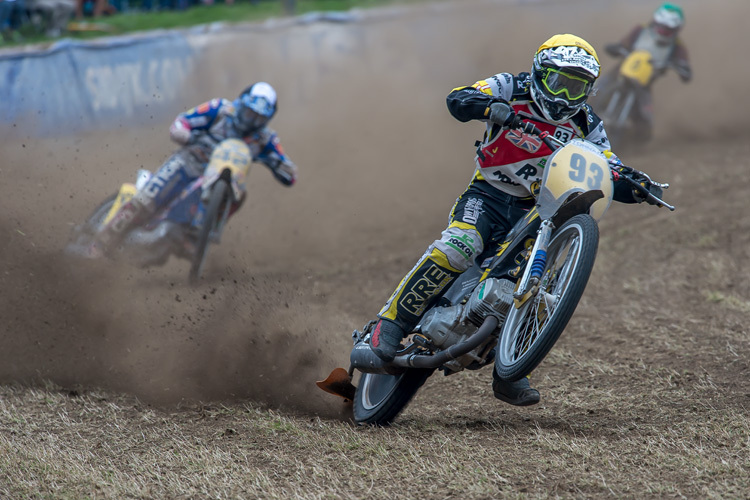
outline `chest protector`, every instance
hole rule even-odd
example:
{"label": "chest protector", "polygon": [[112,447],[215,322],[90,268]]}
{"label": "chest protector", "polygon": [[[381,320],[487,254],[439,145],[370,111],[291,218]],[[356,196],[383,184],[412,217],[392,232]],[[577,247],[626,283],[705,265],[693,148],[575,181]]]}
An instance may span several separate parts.
{"label": "chest protector", "polygon": [[[547,159],[552,152],[537,136],[524,133],[518,130],[503,130],[497,125],[489,124],[484,139],[477,149],[475,178],[487,181],[492,186],[510,195],[523,198],[531,196],[541,182]],[[531,122],[542,131],[564,142],[580,136],[572,122],[568,121],[557,125],[540,120],[531,113],[528,103],[513,102],[512,107],[518,115]]]}

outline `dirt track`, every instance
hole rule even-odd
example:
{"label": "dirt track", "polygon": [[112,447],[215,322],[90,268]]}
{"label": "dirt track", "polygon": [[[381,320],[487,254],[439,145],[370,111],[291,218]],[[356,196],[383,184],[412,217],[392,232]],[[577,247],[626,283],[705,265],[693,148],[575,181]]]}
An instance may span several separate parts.
{"label": "dirt track", "polygon": [[[358,65],[335,67],[311,76],[294,68],[263,68],[262,78],[279,82],[282,104],[275,125],[289,154],[299,163],[303,175],[293,190],[277,185],[261,166],[251,173],[250,201],[231,223],[229,236],[210,256],[205,281],[195,289],[185,286],[186,264],[176,261],[161,269],[144,271],[101,264],[72,265],[59,254],[71,226],[141,165],[152,168],[168,153],[166,122],[145,130],[124,130],[81,137],[3,143],[0,194],[0,284],[6,293],[0,311],[0,383],[52,381],[64,387],[99,387],[136,396],[152,404],[170,406],[180,401],[254,400],[305,415],[338,416],[338,404],[311,383],[348,359],[349,333],[371,319],[400,278],[443,227],[452,203],[471,176],[472,141],[482,132],[479,124],[458,124],[446,111],[443,97],[452,88],[501,71],[527,71],[535,46],[556,31],[577,32],[599,47],[646,17],[652,6],[641,1],[632,9],[589,0],[552,8],[554,16],[539,16],[542,6],[470,4],[461,12],[452,10],[361,27],[372,51]],[[727,1],[721,13],[697,0],[683,2],[689,21],[684,35],[694,64],[695,81],[683,86],[673,74],[656,84],[656,137],[652,145],[624,160],[672,185],[665,197],[679,208],[673,213],[646,206],[614,206],[601,225],[600,254],[584,299],[555,352],[535,375],[549,418],[583,419],[592,428],[618,426],[618,394],[630,402],[654,398],[648,377],[658,373],[665,405],[645,408],[644,419],[654,425],[680,417],[701,419],[695,401],[746,414],[750,401],[748,354],[750,223],[750,169],[746,139],[748,70],[743,42],[750,6],[743,0]],[[432,377],[403,417],[459,426],[472,414],[519,418],[517,414],[488,402],[489,371],[456,381]],[[220,82],[201,77],[200,99],[231,94],[255,77],[236,70]],[[218,57],[211,63],[218,73],[229,61]],[[490,47],[491,19],[501,26]],[[512,50],[501,50],[506,40],[513,40]],[[453,416],[440,410],[449,401]]]}

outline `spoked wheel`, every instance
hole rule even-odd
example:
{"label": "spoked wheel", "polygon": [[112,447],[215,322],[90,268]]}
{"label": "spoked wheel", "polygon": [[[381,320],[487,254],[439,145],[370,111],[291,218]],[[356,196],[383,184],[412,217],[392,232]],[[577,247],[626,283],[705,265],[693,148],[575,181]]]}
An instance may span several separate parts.
{"label": "spoked wheel", "polygon": [[569,321],[583,293],[593,267],[598,246],[599,233],[596,221],[588,214],[575,215],[555,232],[548,246],[546,266],[542,275],[540,289],[519,308],[512,307],[503,326],[497,354],[495,368],[501,379],[509,381],[519,380],[533,371],[552,348]]}
{"label": "spoked wheel", "polygon": [[192,263],[189,275],[189,280],[191,284],[195,284],[201,276],[205,262],[208,246],[212,232],[216,227],[219,220],[222,216],[222,212],[226,202],[228,202],[228,183],[223,179],[219,179],[213,186],[203,222],[196,241],[195,252],[192,259]]}
{"label": "spoked wheel", "polygon": [[381,425],[382,426],[390,424],[393,420],[407,405],[434,370],[430,369],[410,369],[398,375],[363,373],[356,390],[353,405],[354,419],[359,424]]}

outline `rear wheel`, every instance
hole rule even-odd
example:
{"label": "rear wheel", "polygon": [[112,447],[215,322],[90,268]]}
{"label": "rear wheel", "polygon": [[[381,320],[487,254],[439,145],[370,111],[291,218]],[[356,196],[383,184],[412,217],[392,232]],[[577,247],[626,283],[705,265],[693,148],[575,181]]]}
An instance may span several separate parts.
{"label": "rear wheel", "polygon": [[93,238],[99,229],[101,228],[117,197],[116,193],[107,198],[97,206],[86,220],[81,224],[76,226],[73,230],[68,243],[65,248],[65,252],[72,255],[78,255],[86,252],[86,249],[93,243]]}
{"label": "rear wheel", "polygon": [[496,357],[495,369],[500,379],[508,381],[516,381],[531,373],[544,358],[555,344],[574,312],[587,284],[595,259],[598,247],[599,233],[596,221],[589,214],[581,214],[571,218],[554,233],[547,250],[547,261],[542,275],[540,289],[519,308],[512,307],[503,326]]}
{"label": "rear wheel", "polygon": [[407,405],[434,370],[430,369],[409,369],[403,373],[398,375],[363,373],[356,390],[353,405],[354,419],[358,424],[381,425],[388,425]]}
{"label": "rear wheel", "polygon": [[114,193],[108,197],[95,208],[91,215],[86,220],[80,229],[83,233],[91,235],[95,234],[101,227],[115,202],[118,194]]}
{"label": "rear wheel", "polygon": [[203,223],[199,231],[192,260],[191,268],[189,274],[189,279],[190,283],[195,284],[201,276],[203,269],[212,232],[216,227],[222,215],[223,210],[228,200],[228,183],[223,179],[219,179],[212,187],[211,194],[204,217]]}

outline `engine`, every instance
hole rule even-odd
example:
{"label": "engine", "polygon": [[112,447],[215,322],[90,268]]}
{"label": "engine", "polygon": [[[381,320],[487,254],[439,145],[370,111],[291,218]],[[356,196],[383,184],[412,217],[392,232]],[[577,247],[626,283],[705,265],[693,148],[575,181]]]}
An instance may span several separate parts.
{"label": "engine", "polygon": [[429,310],[424,316],[417,329],[421,333],[430,339],[436,347],[447,348],[459,342],[468,336],[474,333],[488,315],[494,315],[500,320],[499,324],[502,325],[513,303],[514,283],[508,280],[491,278],[480,283],[473,291],[466,303],[445,307],[436,307]]}

